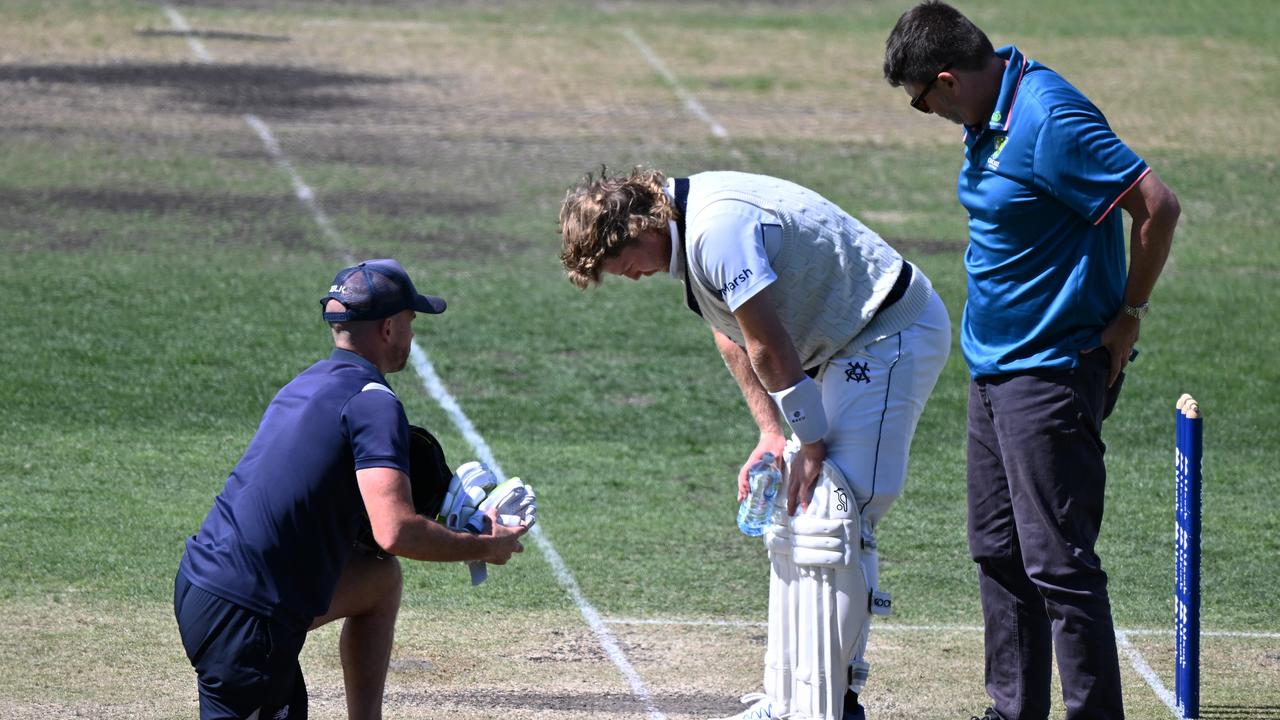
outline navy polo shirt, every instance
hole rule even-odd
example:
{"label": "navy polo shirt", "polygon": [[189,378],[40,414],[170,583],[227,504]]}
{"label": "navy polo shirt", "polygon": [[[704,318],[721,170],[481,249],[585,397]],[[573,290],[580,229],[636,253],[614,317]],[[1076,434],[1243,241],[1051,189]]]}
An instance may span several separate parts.
{"label": "navy polo shirt", "polygon": [[353,545],[364,509],[354,471],[372,467],[391,467],[409,473],[407,418],[397,397],[391,393],[381,373],[367,359],[339,348],[328,358],[311,366],[279,391],[266,410],[257,431],[196,534],[189,539],[179,568],[191,583],[211,593],[299,630],[326,611]]}
{"label": "navy polo shirt", "polygon": [[1061,76],[1009,46],[996,52],[1007,64],[995,109],[987,126],[966,127],[964,164],[958,179],[958,196],[969,215],[970,242],[964,259],[968,273],[968,297],[962,321],[961,346],[974,378],[1040,369],[1074,368],[1080,350],[1100,345],[1100,333],[1120,308],[1126,281],[1126,245],[1122,217],[1114,206],[1149,170],[1145,162],[1114,135],[1101,111]]}

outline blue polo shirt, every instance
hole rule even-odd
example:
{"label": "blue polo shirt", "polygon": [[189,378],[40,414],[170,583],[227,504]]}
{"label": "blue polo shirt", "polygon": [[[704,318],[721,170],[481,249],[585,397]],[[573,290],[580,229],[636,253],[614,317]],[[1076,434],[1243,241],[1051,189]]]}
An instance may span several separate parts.
{"label": "blue polo shirt", "polygon": [[357,534],[364,508],[354,473],[358,468],[391,467],[409,473],[408,424],[404,410],[379,371],[363,357],[339,348],[327,359],[313,365],[280,390],[268,406],[257,431],[196,534],[188,540],[179,568],[192,585],[296,629],[304,629],[327,610]]}
{"label": "blue polo shirt", "polygon": [[1009,46],[996,52],[1007,64],[995,109],[987,126],[966,127],[965,161],[958,178],[958,196],[969,215],[970,242],[964,259],[968,273],[968,297],[962,321],[961,346],[974,378],[1026,371],[1070,369],[1076,365],[1079,350],[1100,345],[1100,333],[1120,308],[1126,281],[1126,245],[1121,212],[1114,211],[1118,200],[1149,171],[1147,164],[1114,135],[1101,111],[1061,76]]}

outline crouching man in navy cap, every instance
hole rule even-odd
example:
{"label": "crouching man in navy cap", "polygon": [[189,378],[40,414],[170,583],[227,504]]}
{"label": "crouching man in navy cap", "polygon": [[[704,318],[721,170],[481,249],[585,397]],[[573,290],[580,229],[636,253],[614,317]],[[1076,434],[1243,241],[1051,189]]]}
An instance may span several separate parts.
{"label": "crouching man in navy cap", "polygon": [[281,389],[266,409],[258,430],[196,534],[188,539],[175,581],[175,612],[186,653],[197,673],[201,718],[306,718],[307,694],[298,658],[308,631],[344,617],[340,648],[349,718],[380,718],[383,693],[401,594],[401,570],[395,557],[381,559],[352,549],[367,516],[376,543],[391,555],[426,561],[479,561],[502,564],[523,548],[519,540],[528,526],[505,527],[495,521],[487,534],[457,533],[415,512],[409,484],[409,426],[402,405],[383,377],[404,368],[414,335],[412,325],[417,313],[440,314],[447,306],[443,299],[418,293],[403,267],[393,259],[370,260],[340,271],[322,301],[323,318],[330,324],[335,347],[329,358],[314,364]]}

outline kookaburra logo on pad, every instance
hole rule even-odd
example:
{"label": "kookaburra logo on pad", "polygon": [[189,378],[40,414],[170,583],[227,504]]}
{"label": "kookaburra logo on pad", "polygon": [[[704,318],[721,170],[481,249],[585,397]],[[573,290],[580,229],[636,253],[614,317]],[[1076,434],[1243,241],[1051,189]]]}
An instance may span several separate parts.
{"label": "kookaburra logo on pad", "polygon": [[836,496],[837,500],[836,509],[839,512],[846,512],[848,509],[847,495],[843,489],[836,489]]}

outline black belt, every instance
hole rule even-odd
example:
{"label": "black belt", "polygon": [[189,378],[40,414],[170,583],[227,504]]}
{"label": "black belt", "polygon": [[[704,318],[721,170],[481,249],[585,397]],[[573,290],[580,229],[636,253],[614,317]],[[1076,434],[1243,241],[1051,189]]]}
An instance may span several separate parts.
{"label": "black belt", "polygon": [[[904,260],[899,274],[893,286],[873,315],[872,319],[890,307],[904,296],[910,284],[913,273],[912,265]],[[804,373],[815,380],[823,366],[820,365],[805,369]]]}
{"label": "black belt", "polygon": [[894,304],[904,296],[910,284],[913,273],[913,266],[908,262],[904,260],[899,275],[891,289],[877,310],[873,318]]}

